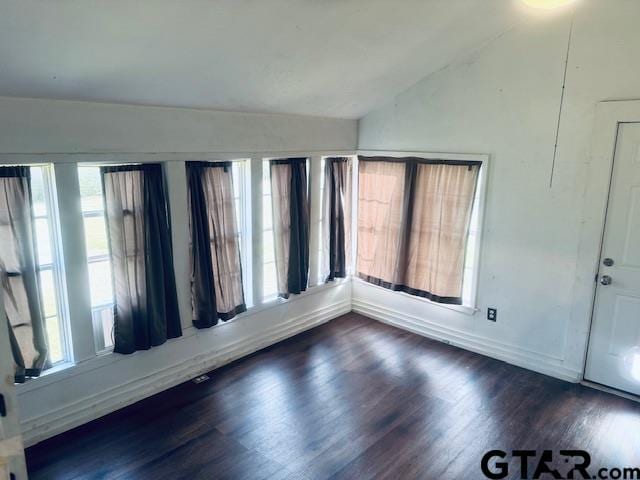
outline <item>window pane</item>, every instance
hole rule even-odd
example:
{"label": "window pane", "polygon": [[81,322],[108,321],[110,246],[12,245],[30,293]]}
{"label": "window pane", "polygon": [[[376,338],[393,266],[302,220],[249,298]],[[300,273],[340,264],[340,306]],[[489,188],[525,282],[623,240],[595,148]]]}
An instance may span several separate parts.
{"label": "window pane", "polygon": [[99,211],[104,210],[102,192],[102,184],[99,167],[87,166],[80,166],[78,169],[78,174],[80,191],[82,208],[83,211]]}
{"label": "window pane", "polygon": [[58,308],[59,282],[54,269],[58,267],[58,261],[53,247],[54,235],[50,228],[52,210],[49,204],[50,195],[49,191],[50,187],[49,181],[51,172],[47,166],[30,167],[31,179],[31,192],[33,204],[33,213],[36,218],[34,222],[37,260],[39,265],[51,265],[39,272],[40,282],[40,293],[47,337],[49,352],[49,360],[52,365],[64,361],[65,355],[63,337],[63,327]]}
{"label": "window pane", "polygon": [[273,237],[273,230],[265,230],[263,236],[264,241],[263,246],[264,246],[263,257],[265,263],[274,262],[275,260],[274,246]]}
{"label": "window pane", "polygon": [[89,263],[89,277],[91,296],[91,305],[95,306],[108,304],[109,305],[113,303],[112,279],[109,259],[103,261]]}
{"label": "window pane", "polygon": [[57,314],[56,292],[54,278],[52,270],[48,269],[40,272],[41,299],[42,297],[44,316],[47,317],[52,316]]}
{"label": "window pane", "polygon": [[263,299],[267,300],[275,298],[277,294],[277,280],[274,249],[272,209],[272,202],[270,176],[270,162],[266,159],[263,163],[263,200],[262,204],[263,226]]}
{"label": "window pane", "polygon": [[474,265],[475,254],[476,242],[476,235],[469,235],[468,237],[465,258],[465,268],[470,267]]}
{"label": "window pane", "polygon": [[104,255],[108,255],[109,251],[105,219],[101,214],[100,216],[93,216],[89,217],[85,216],[84,221],[86,247],[87,249],[87,254],[89,258]]}
{"label": "window pane", "polygon": [[234,196],[240,196],[242,191],[241,186],[241,181],[243,177],[243,162],[233,162],[232,167],[232,175],[234,192]]}
{"label": "window pane", "polygon": [[317,254],[318,270],[318,275],[317,280],[319,284],[324,283],[326,279],[324,277],[326,272],[322,270],[326,267],[323,265],[324,257],[324,252],[323,247],[324,243],[323,234],[323,223],[321,219],[318,223],[318,250]]}
{"label": "window pane", "polygon": [[272,229],[272,214],[271,199],[271,195],[264,195],[263,198],[263,206],[262,210],[263,218],[263,229]]}
{"label": "window pane", "polygon": [[46,218],[35,219],[35,231],[37,251],[37,260],[39,265],[52,263],[51,244],[51,240],[48,222]]}
{"label": "window pane", "polygon": [[49,351],[49,360],[52,364],[56,364],[64,359],[62,343],[60,323],[58,317],[54,316],[55,317],[50,317],[45,320],[47,332]]}
{"label": "window pane", "polygon": [[93,309],[92,313],[93,319],[94,329],[96,332],[100,332],[100,337],[97,341],[97,350],[101,350],[113,347],[114,342],[113,339],[113,330],[114,320],[113,307],[108,306],[103,308]]}
{"label": "window pane", "polygon": [[[110,335],[109,331],[103,331],[103,317],[112,321],[113,313],[111,308],[113,304],[113,281],[110,264],[108,239],[105,219],[103,214],[104,210],[102,190],[102,183],[99,166],[79,166],[78,174],[82,208],[85,213],[84,218],[85,240],[86,244],[91,298],[91,304],[94,309],[94,326],[97,336]],[[104,346],[97,341],[98,345],[101,350]]]}
{"label": "window pane", "polygon": [[33,206],[33,211],[35,216],[46,216],[47,214],[46,198],[43,171],[43,167],[30,167],[31,181],[31,190]]}
{"label": "window pane", "polygon": [[325,177],[324,173],[326,161],[324,156],[321,160],[320,173],[320,180],[319,178],[320,184],[320,190],[323,191],[324,189]]}
{"label": "window pane", "polygon": [[237,230],[241,233],[243,228],[242,217],[242,203],[240,198],[235,198],[234,201],[234,205],[236,217],[236,222]]}
{"label": "window pane", "polygon": [[265,299],[275,297],[277,294],[277,286],[276,271],[275,262],[264,263],[264,281],[263,294]]}

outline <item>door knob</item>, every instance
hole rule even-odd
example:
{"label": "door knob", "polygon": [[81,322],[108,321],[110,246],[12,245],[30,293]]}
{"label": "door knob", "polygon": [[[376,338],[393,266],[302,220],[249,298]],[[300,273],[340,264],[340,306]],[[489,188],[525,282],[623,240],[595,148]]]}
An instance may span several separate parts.
{"label": "door knob", "polygon": [[612,282],[612,277],[608,275],[603,275],[600,277],[600,281],[601,285],[605,285],[603,286],[610,285]]}

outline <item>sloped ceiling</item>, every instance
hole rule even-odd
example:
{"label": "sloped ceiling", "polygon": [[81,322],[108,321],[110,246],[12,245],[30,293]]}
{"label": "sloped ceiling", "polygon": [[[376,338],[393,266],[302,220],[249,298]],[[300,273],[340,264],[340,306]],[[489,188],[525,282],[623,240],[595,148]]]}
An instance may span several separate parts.
{"label": "sloped ceiling", "polygon": [[275,112],[350,118],[358,118],[414,83],[511,28],[521,13],[512,0],[105,0],[0,0],[0,96],[64,99],[259,112]]}

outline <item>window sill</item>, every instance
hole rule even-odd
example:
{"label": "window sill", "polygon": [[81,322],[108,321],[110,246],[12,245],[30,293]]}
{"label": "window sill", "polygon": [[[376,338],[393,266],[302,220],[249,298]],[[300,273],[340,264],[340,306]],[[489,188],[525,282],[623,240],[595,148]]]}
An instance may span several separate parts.
{"label": "window sill", "polygon": [[[136,352],[130,355],[114,354],[112,350],[103,350],[92,357],[76,363],[68,362],[60,364],[44,372],[40,377],[31,379],[22,384],[16,384],[16,391],[18,395],[33,391],[47,386],[103,367],[113,363],[125,360],[133,356],[146,353],[144,351]],[[288,299],[277,298],[257,306],[252,307],[227,322],[221,322],[210,328],[200,330],[191,325],[183,327],[183,336],[168,340],[166,344],[180,341],[195,335],[204,334],[213,330],[254,315],[277,307],[284,304],[295,302],[299,299],[351,282],[351,277],[342,279],[311,287],[301,294],[292,296]],[[162,345],[155,348],[162,348]]]}
{"label": "window sill", "polygon": [[477,307],[468,305],[456,305],[437,303],[425,298],[409,294],[405,292],[391,290],[372,284],[354,276],[353,278],[354,282],[373,288],[382,290],[393,294],[402,296],[437,307],[455,311],[470,316],[472,316],[480,310]]}
{"label": "window sill", "polygon": [[253,306],[249,308],[244,312],[238,315],[232,319],[226,322],[221,322],[210,328],[215,328],[258,313],[267,310],[274,308],[281,305],[297,301],[297,300],[349,282],[351,281],[351,277],[348,277],[309,287],[307,290],[296,295],[292,295],[287,299],[280,297],[273,297],[266,299],[259,305]]}
{"label": "window sill", "polygon": [[73,367],[75,366],[75,363],[70,361],[63,361],[44,371],[42,373],[39,377],[29,380],[24,383],[28,383],[37,379],[38,378],[43,378],[57,373]]}

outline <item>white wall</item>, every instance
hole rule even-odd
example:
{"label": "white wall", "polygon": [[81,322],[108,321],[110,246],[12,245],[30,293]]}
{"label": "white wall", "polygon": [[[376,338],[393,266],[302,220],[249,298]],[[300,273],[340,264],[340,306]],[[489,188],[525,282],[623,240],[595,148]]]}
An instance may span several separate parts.
{"label": "white wall", "polygon": [[18,393],[22,419],[22,432],[26,444],[30,445],[99,417],[206,372],[350,311],[350,282],[343,282],[327,288],[317,287],[293,300],[243,315],[231,321],[203,330],[192,328],[185,329],[183,337],[169,340],[166,344],[130,355],[109,354],[81,363],[77,366],[20,386]]}
{"label": "white wall", "polygon": [[[577,2],[569,53],[565,92],[552,188],[550,180],[571,14],[532,17],[476,53],[423,80],[359,121],[359,147],[365,149],[390,149],[491,154],[478,299],[479,313],[469,316],[360,284],[354,284],[354,308],[426,334],[450,340],[459,345],[567,379],[581,379],[602,222],[602,215],[583,210],[588,175],[606,175],[601,166],[589,164],[588,152],[596,103],[603,100],[640,98],[640,61],[638,56],[640,3],[632,0],[582,1]],[[486,307],[498,307],[498,323],[486,321]]]}
{"label": "white wall", "polygon": [[[191,326],[188,255],[188,212],[184,160],[251,158],[253,233],[255,287],[261,279],[262,158],[288,153],[309,154],[314,162],[319,162],[321,152],[353,152],[356,146],[357,121],[281,115],[249,114],[60,101],[0,98],[0,163],[52,162],[54,166],[63,238],[63,253],[72,327],[72,346],[75,365],[17,387],[25,443],[29,445],[105,414],[287,337],[350,311],[351,282],[339,282],[314,288],[287,301],[277,301],[255,307],[232,321],[209,329],[197,330]],[[108,354],[96,356],[93,344],[82,222],[77,181],[77,162],[88,161],[158,161],[164,164],[170,205],[177,286],[184,335],[161,346],[131,355]],[[311,177],[312,191],[319,192],[317,185]],[[316,199],[311,208],[320,208]]]}
{"label": "white wall", "polygon": [[209,152],[300,151],[334,149],[352,149],[356,142],[356,121],[291,115],[238,113],[174,108],[151,107],[83,102],[4,98],[0,96],[0,153],[145,152]]}

